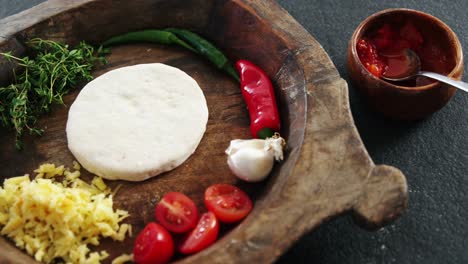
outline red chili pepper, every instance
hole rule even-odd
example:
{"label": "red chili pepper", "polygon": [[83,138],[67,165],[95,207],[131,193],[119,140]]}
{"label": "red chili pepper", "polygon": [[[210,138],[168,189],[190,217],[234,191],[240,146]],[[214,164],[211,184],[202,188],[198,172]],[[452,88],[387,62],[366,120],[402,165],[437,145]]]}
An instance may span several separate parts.
{"label": "red chili pepper", "polygon": [[249,111],[251,123],[251,133],[254,138],[264,138],[273,136],[274,132],[279,132],[280,128],[280,119],[272,83],[268,77],[260,68],[249,61],[245,60],[240,60],[236,63],[236,67],[240,74],[242,95],[247,105]]}

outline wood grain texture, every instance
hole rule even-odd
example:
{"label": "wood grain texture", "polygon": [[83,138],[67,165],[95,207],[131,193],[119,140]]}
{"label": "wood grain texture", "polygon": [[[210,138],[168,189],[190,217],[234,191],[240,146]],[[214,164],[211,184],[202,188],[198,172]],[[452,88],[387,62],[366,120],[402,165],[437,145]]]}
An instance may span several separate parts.
{"label": "wood grain texture", "polygon": [[[177,169],[142,183],[110,182],[111,187],[121,183],[123,187],[115,199],[116,206],[130,211],[131,216],[128,220],[138,233],[152,218],[153,207],[166,191],[178,191],[186,193],[203,209],[202,198],[204,189],[211,184],[221,182],[236,184],[249,193],[255,202],[254,211],[238,226],[224,227],[222,236],[216,244],[197,254],[186,257],[179,256],[174,260],[184,263],[271,263],[303,234],[311,230],[327,219],[351,211],[363,226],[371,228],[379,227],[401,214],[407,203],[406,180],[399,170],[386,166],[375,166],[363,146],[350,114],[347,85],[340,77],[333,64],[318,42],[311,36],[285,11],[273,1],[224,0],[212,1],[190,0],[148,0],[124,1],[94,0],[56,1],[47,2],[27,11],[6,19],[0,23],[0,51],[14,49],[17,54],[23,54],[21,42],[33,36],[58,40],[73,44],[81,40],[98,43],[115,34],[137,29],[173,26],[189,28],[212,40],[234,60],[241,58],[249,59],[264,69],[274,82],[283,122],[282,134],[288,141],[285,161],[276,166],[266,182],[255,184],[240,183],[227,168],[224,150],[233,138],[249,138],[249,118],[237,83],[214,68],[201,58],[179,48],[147,44],[138,44],[115,47],[109,59],[109,64],[95,70],[95,77],[117,67],[139,63],[160,62],[180,68],[196,79],[206,96],[210,115],[206,133],[194,155]],[[26,137],[26,150],[19,152],[14,151],[12,134],[0,131],[0,177],[5,178],[31,171],[41,163],[48,162],[71,165],[73,157],[67,149],[65,130],[68,107],[79,92],[78,89],[65,98],[67,107],[58,107],[48,116],[40,120],[39,125],[46,127],[45,135],[39,138]],[[105,240],[100,247],[109,251],[112,257],[132,250],[133,237],[120,243]],[[0,263],[29,263],[31,259],[25,258],[19,249],[10,254],[0,256]],[[12,65],[0,64],[0,78],[7,79]],[[8,242],[1,241],[1,250],[11,250]],[[88,180],[93,176],[85,172],[83,177]]]}

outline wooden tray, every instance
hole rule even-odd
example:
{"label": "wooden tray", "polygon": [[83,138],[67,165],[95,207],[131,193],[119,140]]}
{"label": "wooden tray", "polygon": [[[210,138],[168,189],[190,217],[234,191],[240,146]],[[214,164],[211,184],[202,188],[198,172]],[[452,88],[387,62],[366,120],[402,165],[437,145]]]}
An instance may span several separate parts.
{"label": "wooden tray", "polygon": [[[210,116],[206,134],[194,155],[177,169],[142,183],[110,182],[111,186],[124,185],[115,198],[117,207],[128,210],[132,216],[127,220],[133,225],[135,233],[141,230],[146,223],[153,220],[153,206],[166,191],[181,191],[193,198],[202,209],[202,190],[214,183],[225,182],[239,185],[253,197],[255,206],[251,214],[239,225],[223,229],[223,236],[216,244],[198,254],[176,259],[184,263],[267,263],[275,260],[302,235],[313,229],[326,220],[343,213],[350,212],[367,228],[377,228],[400,215],[407,204],[407,189],[405,177],[398,169],[383,165],[376,166],[369,157],[361,141],[350,114],[347,86],[318,42],[273,0],[254,1],[244,0],[138,0],[131,1],[92,0],[51,0],[24,12],[0,21],[0,51],[12,50],[19,55],[24,53],[23,40],[35,37],[57,40],[73,45],[82,40],[97,44],[114,35],[138,29],[173,27],[188,28],[203,35],[225,51],[232,60],[243,58],[251,60],[264,69],[274,82],[283,121],[282,135],[288,140],[286,161],[276,166],[268,181],[258,184],[239,183],[227,168],[224,151],[232,138],[250,138],[248,115],[237,84],[231,78],[216,70],[203,59],[180,48],[149,44],[127,45],[114,48],[108,64],[96,70],[95,77],[113,68],[139,63],[160,62],[181,68],[195,78],[203,89],[208,102]],[[39,138],[25,137],[26,149],[20,153],[14,150],[13,135],[5,132],[0,133],[0,178],[5,178],[30,172],[41,163],[50,162],[71,166],[73,158],[67,148],[65,130],[68,107],[57,107],[52,114],[40,120],[39,125],[46,128],[45,136]],[[0,239],[0,263],[31,263],[32,259],[17,249],[8,240]],[[111,253],[111,258],[132,249],[134,237],[121,243],[104,240],[102,247]],[[11,75],[11,69],[2,64],[0,68],[0,82],[5,83]],[[78,91],[66,97],[66,106],[70,105]],[[83,172],[86,180],[92,176]]]}

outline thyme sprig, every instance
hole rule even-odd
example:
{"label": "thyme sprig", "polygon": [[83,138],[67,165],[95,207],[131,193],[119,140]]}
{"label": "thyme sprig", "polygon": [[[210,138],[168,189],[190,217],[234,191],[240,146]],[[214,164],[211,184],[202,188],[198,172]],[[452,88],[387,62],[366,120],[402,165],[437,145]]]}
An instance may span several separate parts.
{"label": "thyme sprig", "polygon": [[9,62],[16,62],[20,69],[19,73],[14,72],[13,82],[5,87],[0,87],[0,124],[4,127],[15,130],[16,134],[16,148],[22,149],[21,136],[26,132],[33,134],[42,135],[43,129],[34,126],[40,115],[51,111],[51,105],[64,105],[63,97],[74,87],[81,82],[93,79],[91,72],[96,62],[105,63],[104,55],[106,51],[100,48],[96,51],[93,47],[83,42],[73,49],[67,45],[54,41],[35,38],[26,43],[31,50],[34,58],[25,57],[21,58],[14,56],[9,52],[1,53]]}

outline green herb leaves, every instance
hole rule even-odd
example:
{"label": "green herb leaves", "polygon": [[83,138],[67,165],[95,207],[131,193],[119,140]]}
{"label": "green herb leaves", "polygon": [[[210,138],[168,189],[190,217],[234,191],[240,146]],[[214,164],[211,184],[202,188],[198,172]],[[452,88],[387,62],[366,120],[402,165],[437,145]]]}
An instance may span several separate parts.
{"label": "green herb leaves", "polygon": [[6,87],[0,87],[0,124],[4,127],[16,130],[16,147],[21,150],[22,144],[19,138],[26,132],[41,135],[43,130],[34,126],[39,116],[50,111],[53,104],[63,104],[63,96],[69,92],[72,87],[83,81],[88,81],[92,79],[91,71],[96,62],[106,62],[103,56],[105,52],[101,48],[95,52],[94,48],[86,43],[82,42],[74,49],[70,50],[68,46],[60,43],[48,40],[44,40],[36,38],[31,40],[26,43],[35,56],[33,60],[28,57],[20,58],[14,56],[9,53],[0,53],[0,54],[10,61],[16,62],[20,67],[20,74],[15,74],[13,83]]}

